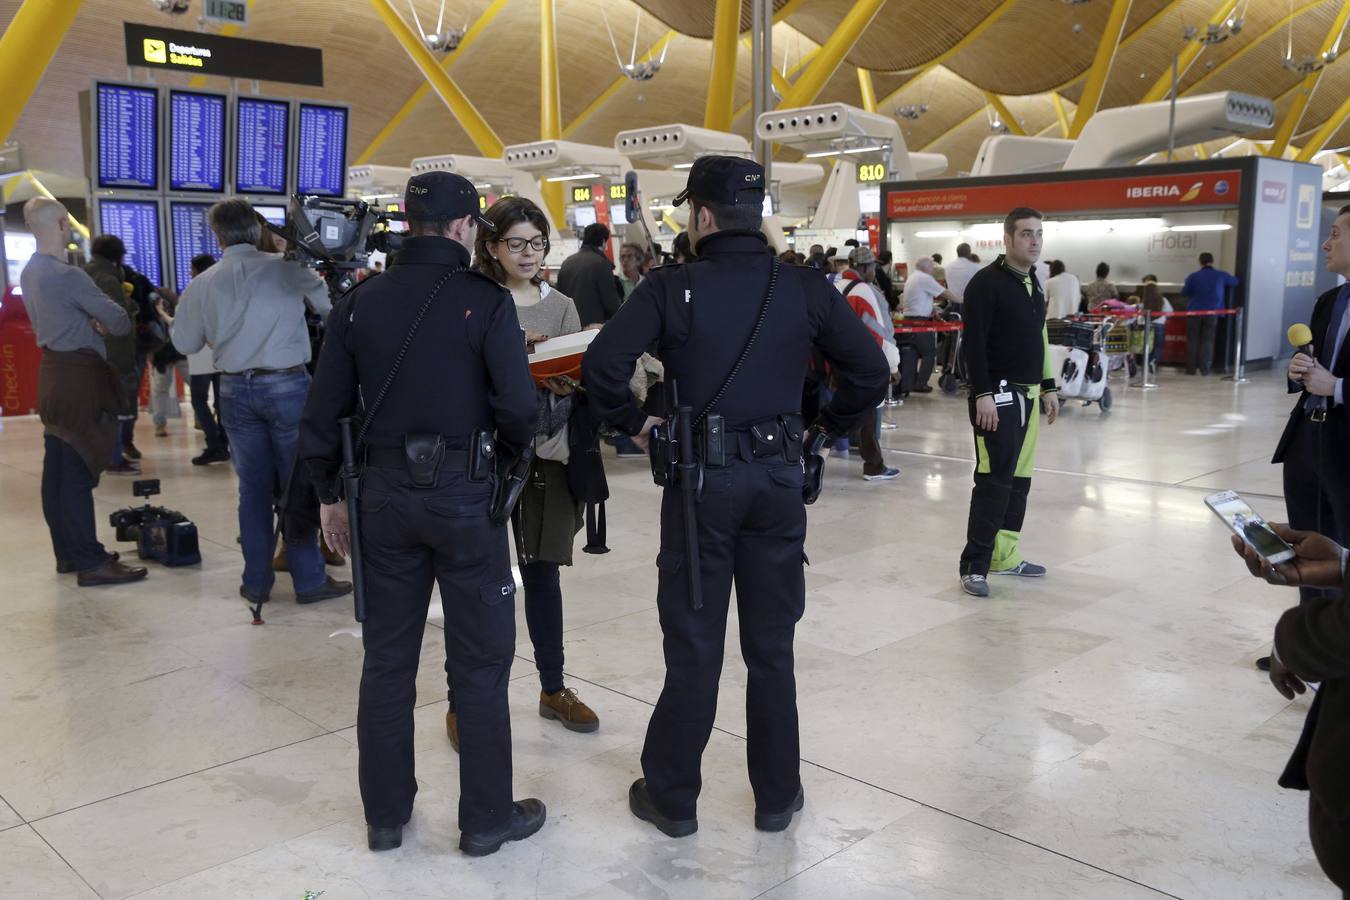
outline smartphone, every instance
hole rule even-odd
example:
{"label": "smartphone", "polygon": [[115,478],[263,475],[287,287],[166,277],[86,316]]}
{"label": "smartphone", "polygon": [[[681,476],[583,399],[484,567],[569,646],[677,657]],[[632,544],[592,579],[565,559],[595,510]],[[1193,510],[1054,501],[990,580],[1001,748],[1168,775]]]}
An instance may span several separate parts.
{"label": "smartphone", "polygon": [[1274,564],[1289,561],[1296,555],[1292,547],[1277,535],[1265,519],[1253,510],[1236,492],[1226,491],[1210,495],[1205,498],[1206,505],[1236,534],[1268,562]]}

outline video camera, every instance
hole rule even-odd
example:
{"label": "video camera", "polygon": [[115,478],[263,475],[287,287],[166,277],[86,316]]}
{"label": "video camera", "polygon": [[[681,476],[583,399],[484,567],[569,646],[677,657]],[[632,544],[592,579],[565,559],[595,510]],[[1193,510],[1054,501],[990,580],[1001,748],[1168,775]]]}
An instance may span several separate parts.
{"label": "video camera", "polygon": [[340,296],[356,284],[355,271],[366,268],[371,252],[394,253],[401,247],[402,235],[390,229],[389,223],[406,221],[405,213],[382,209],[363,200],[297,195],[292,196],[285,226],[275,226],[258,215],[262,226],[286,242],[286,257],[321,272],[334,298]]}
{"label": "video camera", "polygon": [[[117,510],[110,515],[110,524],[116,531],[116,539],[120,542],[136,542],[139,558],[155,560],[168,567],[192,565],[201,563],[197,530],[194,524],[179,512],[147,503],[143,506]],[[133,496],[147,499],[160,493],[159,479],[146,479],[133,482]]]}

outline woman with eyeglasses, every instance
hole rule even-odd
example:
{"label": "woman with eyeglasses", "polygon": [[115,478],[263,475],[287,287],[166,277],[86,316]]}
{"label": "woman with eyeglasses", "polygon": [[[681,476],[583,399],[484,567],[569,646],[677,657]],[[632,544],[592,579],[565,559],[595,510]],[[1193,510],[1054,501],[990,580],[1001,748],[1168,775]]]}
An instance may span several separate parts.
{"label": "woman with eyeglasses", "polygon": [[[527,622],[541,684],[539,715],[559,721],[572,732],[595,732],[599,726],[598,716],[563,682],[563,626],[560,566],[572,564],[574,538],[583,525],[582,506],[570,489],[565,468],[569,455],[567,423],[572,409],[573,382],[554,377],[539,390],[539,414],[535,434],[536,457],[513,519]],[[581,321],[573,301],[542,279],[541,268],[549,247],[550,226],[542,210],[527,198],[513,197],[501,199],[484,213],[496,230],[480,229],[475,246],[475,267],[511,291],[527,344],[581,331]],[[453,747],[459,748],[453,688],[450,684],[450,710],[447,714],[447,731]]]}

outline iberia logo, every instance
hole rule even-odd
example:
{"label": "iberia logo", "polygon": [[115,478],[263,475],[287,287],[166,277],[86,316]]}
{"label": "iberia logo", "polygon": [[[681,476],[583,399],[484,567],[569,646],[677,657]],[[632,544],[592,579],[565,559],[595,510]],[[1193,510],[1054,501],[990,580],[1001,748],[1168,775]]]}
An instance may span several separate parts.
{"label": "iberia logo", "polygon": [[1126,196],[1130,199],[1144,199],[1155,198],[1173,200],[1180,203],[1190,202],[1199,197],[1204,185],[1202,181],[1197,181],[1183,194],[1179,186],[1175,185],[1141,185],[1131,186],[1126,189]]}
{"label": "iberia logo", "polygon": [[167,49],[165,41],[156,39],[147,38],[143,40],[143,52],[144,58],[147,62],[163,64],[167,64]]}
{"label": "iberia logo", "polygon": [[1195,200],[1199,195],[1203,186],[1203,182],[1195,182],[1185,194],[1180,198],[1179,202],[1184,203]]}

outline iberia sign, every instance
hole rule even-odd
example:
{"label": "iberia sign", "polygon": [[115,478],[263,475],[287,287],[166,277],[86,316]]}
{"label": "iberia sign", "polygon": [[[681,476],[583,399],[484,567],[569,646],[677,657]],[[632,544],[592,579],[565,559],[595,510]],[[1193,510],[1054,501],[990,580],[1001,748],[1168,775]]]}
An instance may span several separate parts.
{"label": "iberia sign", "polygon": [[978,215],[1003,215],[1016,206],[1031,206],[1047,214],[1126,209],[1163,209],[1235,207],[1238,203],[1241,172],[1232,171],[1010,184],[974,184],[940,188],[887,192],[887,207],[889,219],[925,219],[960,218]]}

